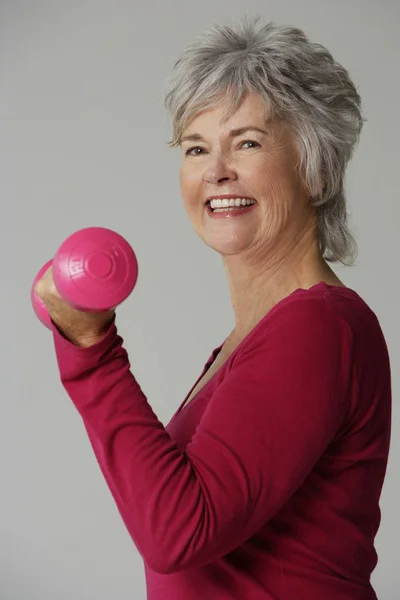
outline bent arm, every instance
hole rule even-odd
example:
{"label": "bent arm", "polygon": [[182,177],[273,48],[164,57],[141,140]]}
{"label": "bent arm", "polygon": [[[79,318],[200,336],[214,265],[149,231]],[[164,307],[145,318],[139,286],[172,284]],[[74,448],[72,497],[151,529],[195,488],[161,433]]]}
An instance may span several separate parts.
{"label": "bent arm", "polygon": [[184,452],[179,449],[153,411],[130,369],[129,359],[114,322],[101,342],[88,348],[78,348],[66,340],[55,330],[53,334],[62,383],[81,416],[100,467],[128,531],[146,563],[155,571],[169,573],[210,563],[236,548],[252,535],[278,511],[305,479],[339,428],[346,413],[346,385],[351,341],[347,327],[320,298],[290,304],[278,310],[237,353],[230,370],[211,398],[194,436]]}

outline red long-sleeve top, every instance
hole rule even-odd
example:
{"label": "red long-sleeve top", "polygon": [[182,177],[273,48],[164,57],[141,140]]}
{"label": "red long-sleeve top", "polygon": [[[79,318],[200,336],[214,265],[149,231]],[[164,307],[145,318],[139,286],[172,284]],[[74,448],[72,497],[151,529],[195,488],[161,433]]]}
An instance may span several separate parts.
{"label": "red long-sleeve top", "polygon": [[[98,462],[127,529],[144,561],[148,600],[374,600],[376,596],[369,579],[378,561],[373,542],[380,523],[379,500],[387,466],[391,421],[391,389],[389,356],[378,318],[354,290],[319,283],[308,290],[296,290],[267,313],[235,350],[228,360],[186,407],[183,402],[166,427],[159,421],[135,377],[114,320],[104,338],[94,346],[82,349],[70,343],[54,328],[53,335],[62,384],[80,414]],[[206,362],[200,379],[221,349],[219,345]]]}

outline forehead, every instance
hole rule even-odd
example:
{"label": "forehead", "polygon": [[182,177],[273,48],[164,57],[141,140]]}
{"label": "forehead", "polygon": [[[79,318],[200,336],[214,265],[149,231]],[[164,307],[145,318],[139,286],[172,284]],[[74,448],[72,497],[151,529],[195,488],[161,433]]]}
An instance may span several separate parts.
{"label": "forehead", "polygon": [[188,135],[199,133],[203,130],[209,128],[215,130],[216,127],[220,131],[229,133],[230,130],[239,128],[244,125],[253,125],[261,127],[272,119],[271,111],[264,100],[258,94],[252,93],[246,95],[235,109],[231,110],[231,104],[228,98],[223,97],[206,108],[194,114],[186,127],[182,132],[181,140]]}

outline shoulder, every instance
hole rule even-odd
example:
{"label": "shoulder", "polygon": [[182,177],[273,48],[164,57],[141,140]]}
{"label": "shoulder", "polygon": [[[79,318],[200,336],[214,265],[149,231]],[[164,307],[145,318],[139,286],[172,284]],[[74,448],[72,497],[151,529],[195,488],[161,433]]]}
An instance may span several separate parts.
{"label": "shoulder", "polygon": [[314,370],[313,364],[321,368],[335,365],[349,376],[351,368],[356,365],[359,373],[369,371],[378,375],[389,370],[389,360],[385,339],[377,316],[364,300],[353,289],[321,283],[307,290],[299,289],[281,301],[264,316],[243,343],[240,354],[259,355],[269,362],[282,359],[287,363],[291,361]]}
{"label": "shoulder", "polygon": [[234,363],[239,364],[245,362],[253,368],[273,370],[281,376],[299,375],[316,377],[318,372],[321,377],[328,372],[335,376],[340,372],[345,376],[351,362],[354,335],[349,322],[334,307],[329,298],[329,291],[322,284],[308,290],[297,290],[272,308],[258,323],[240,345]]}
{"label": "shoulder", "polygon": [[299,405],[299,410],[316,411],[319,415],[336,413],[340,421],[344,415],[343,410],[347,410],[349,382],[353,374],[353,332],[347,321],[332,306],[324,290],[320,286],[316,289],[298,291],[283,300],[266,314],[242,343],[232,360],[231,369],[252,389],[259,389],[263,399],[266,392],[289,410],[293,410],[294,405]]}
{"label": "shoulder", "polygon": [[286,329],[293,335],[301,333],[308,336],[318,334],[347,337],[349,341],[355,341],[362,333],[375,331],[376,334],[381,335],[381,329],[377,316],[359,294],[352,289],[346,287],[330,286],[322,282],[306,290],[300,289],[295,291],[276,305],[265,318],[263,324],[266,329],[282,331]]}
{"label": "shoulder", "polygon": [[[302,346],[309,344],[318,339],[326,342],[345,338],[351,344],[354,333],[354,324],[360,315],[361,306],[363,302],[357,294],[347,288],[333,288],[322,283],[307,290],[300,288],[276,304],[261,320],[252,332],[252,344],[256,338],[260,340],[271,341],[296,344]],[[345,311],[335,298],[339,294],[346,306]]]}

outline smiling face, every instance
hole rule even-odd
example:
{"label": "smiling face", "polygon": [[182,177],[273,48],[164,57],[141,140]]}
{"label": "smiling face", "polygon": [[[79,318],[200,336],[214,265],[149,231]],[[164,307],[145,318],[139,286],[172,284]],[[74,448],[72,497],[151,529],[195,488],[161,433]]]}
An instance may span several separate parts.
{"label": "smiling face", "polygon": [[[193,227],[206,244],[223,255],[243,253],[256,256],[263,260],[266,255],[294,244],[312,221],[314,213],[308,202],[308,196],[297,171],[298,157],[294,149],[293,139],[289,130],[283,123],[269,121],[265,117],[265,106],[260,95],[248,94],[237,110],[227,121],[223,121],[226,109],[224,101],[198,114],[183,133],[181,138],[182,158],[180,173],[181,192],[185,208]],[[256,202],[247,210],[241,208],[213,212],[205,201],[209,199],[229,195],[237,206],[239,199],[250,199]]]}

